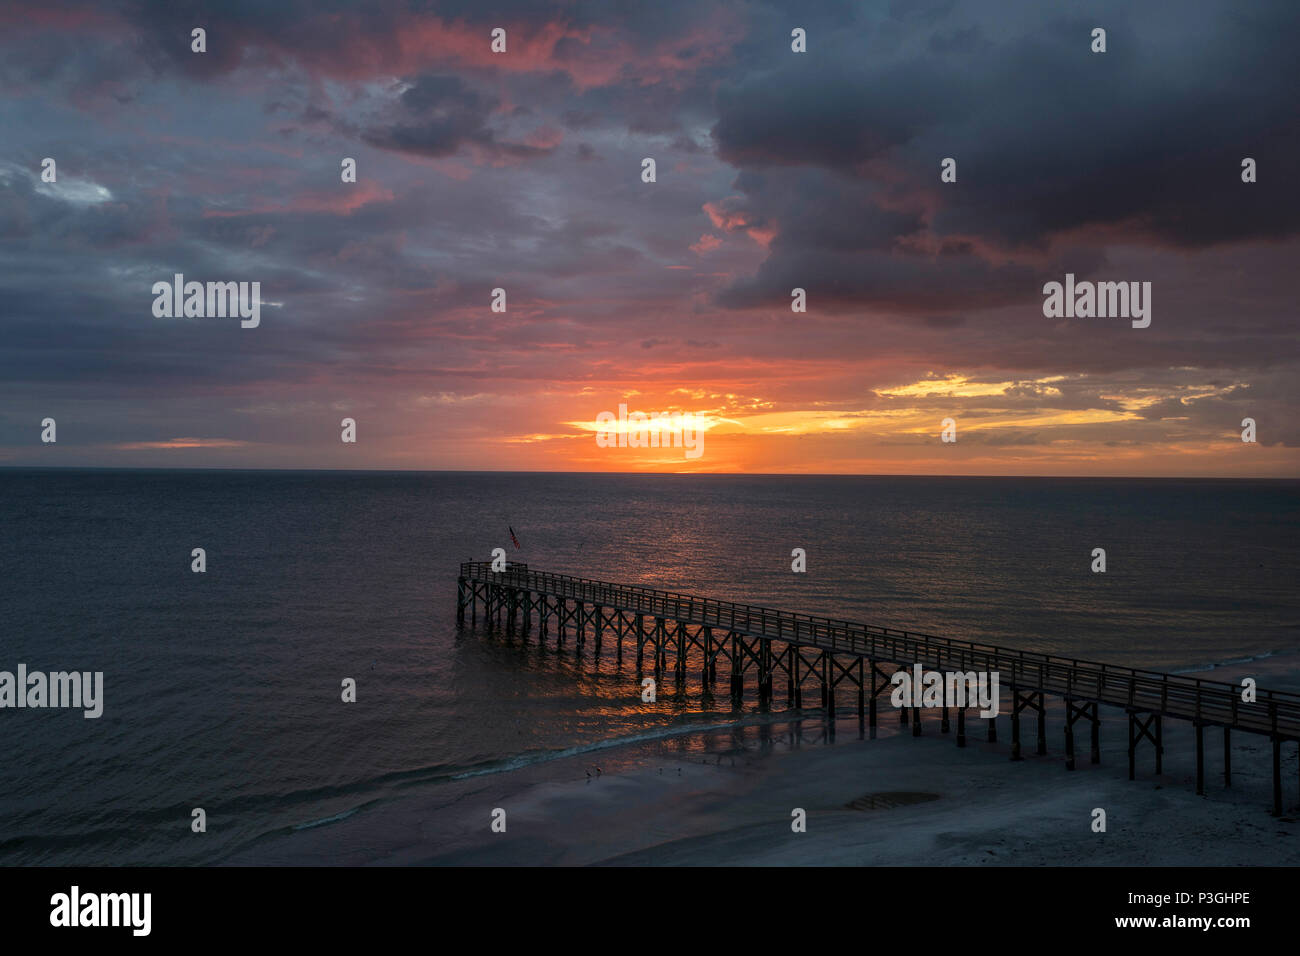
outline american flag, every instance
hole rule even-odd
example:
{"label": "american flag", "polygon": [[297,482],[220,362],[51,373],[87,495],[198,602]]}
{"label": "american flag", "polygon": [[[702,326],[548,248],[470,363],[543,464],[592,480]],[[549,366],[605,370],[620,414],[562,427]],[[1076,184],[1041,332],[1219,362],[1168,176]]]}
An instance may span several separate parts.
{"label": "american flag", "polygon": [[508,529],[513,543],[517,550],[521,548],[521,547],[512,527],[508,526]]}

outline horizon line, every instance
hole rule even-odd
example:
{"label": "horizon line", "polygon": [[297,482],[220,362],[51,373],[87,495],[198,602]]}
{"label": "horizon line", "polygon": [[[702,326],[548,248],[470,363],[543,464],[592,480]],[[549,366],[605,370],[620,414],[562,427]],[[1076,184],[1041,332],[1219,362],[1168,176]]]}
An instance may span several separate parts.
{"label": "horizon line", "polygon": [[294,467],[157,466],[36,465],[0,465],[0,471],[25,471],[168,472],[185,473],[208,472],[255,473],[365,474],[382,475],[400,474],[453,475],[564,475],[678,478],[701,477],[842,478],[908,478],[1066,480],[1225,481],[1262,481],[1291,482],[1300,481],[1300,476],[1158,475],[1062,475],[918,473],[862,473],[840,472],[823,473],[801,472],[670,472],[598,471],[475,469],[423,469],[417,468],[357,469]]}

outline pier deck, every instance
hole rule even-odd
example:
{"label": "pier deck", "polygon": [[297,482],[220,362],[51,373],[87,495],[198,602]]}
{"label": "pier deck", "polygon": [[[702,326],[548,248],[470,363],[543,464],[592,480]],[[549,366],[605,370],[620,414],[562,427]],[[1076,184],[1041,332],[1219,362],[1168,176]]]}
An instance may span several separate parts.
{"label": "pier deck", "polygon": [[[458,620],[469,606],[474,617],[481,602],[488,617],[505,615],[512,630],[522,612],[525,633],[535,610],[543,639],[553,618],[561,644],[571,624],[580,650],[588,630],[593,630],[598,651],[606,627],[615,634],[620,661],[625,636],[635,638],[639,671],[649,646],[656,681],[666,669],[669,653],[676,651],[675,676],[684,681],[691,647],[699,649],[704,681],[714,682],[719,659],[729,664],[732,696],[742,698],[746,672],[755,673],[760,703],[772,703],[775,676],[785,674],[790,706],[802,707],[803,684],[810,675],[821,683],[821,706],[835,715],[835,687],[843,681],[857,687],[860,733],[865,729],[867,698],[873,735],[877,722],[877,697],[894,689],[880,664],[911,666],[942,672],[998,672],[1000,685],[1011,691],[1012,759],[1020,759],[1020,714],[1032,711],[1038,718],[1038,753],[1045,753],[1045,694],[1066,701],[1066,766],[1074,769],[1074,723],[1084,719],[1092,724],[1092,762],[1099,762],[1097,705],[1118,707],[1128,712],[1130,780],[1134,777],[1136,746],[1147,739],[1156,749],[1156,773],[1162,772],[1163,718],[1188,720],[1196,727],[1198,793],[1204,792],[1204,727],[1224,728],[1224,785],[1231,782],[1231,731],[1268,735],[1273,745],[1274,813],[1282,813],[1280,750],[1282,741],[1300,741],[1300,695],[1257,688],[1254,701],[1246,702],[1240,685],[953,639],[636,586],[531,570],[522,563],[494,573],[489,562],[462,563],[458,583]],[[920,734],[922,715],[903,707],[900,719]],[[965,708],[956,708],[959,747],[965,745]],[[941,728],[950,731],[949,708],[943,707]],[[996,722],[988,719],[989,740],[996,740]]]}

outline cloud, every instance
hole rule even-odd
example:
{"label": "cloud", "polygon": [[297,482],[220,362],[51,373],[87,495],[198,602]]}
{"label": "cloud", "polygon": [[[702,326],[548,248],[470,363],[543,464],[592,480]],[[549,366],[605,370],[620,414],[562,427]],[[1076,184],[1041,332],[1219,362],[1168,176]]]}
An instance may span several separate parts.
{"label": "cloud", "polygon": [[[1179,12],[1106,0],[1080,18],[1059,5],[1037,3],[667,0],[662,4],[411,2],[51,2],[0,13],[0,127],[12,134],[0,171],[0,454],[30,456],[31,422],[55,413],[65,454],[86,436],[115,462],[171,460],[180,435],[246,444],[194,448],[195,461],[336,465],[338,407],[362,409],[371,466],[532,467],[499,450],[505,411],[513,434],[548,437],[633,393],[644,407],[693,406],[755,427],[713,433],[753,441],[733,461],[783,469],[781,436],[829,437],[821,464],[870,468],[878,453],[920,456],[945,406],[994,466],[1048,453],[1077,462],[1112,446],[1139,456],[1175,448],[1164,469],[1232,452],[1242,416],[1259,421],[1258,462],[1293,473],[1300,436],[1289,422],[1300,395],[1294,314],[1296,102],[1285,82],[1297,15],[1290,4],[1195,0]],[[150,286],[179,272],[196,279],[261,281],[266,310],[256,331],[223,321],[152,319]],[[1040,288],[1065,275],[1153,282],[1153,326],[1044,319]],[[1110,29],[1107,55],[1086,52],[1093,16]],[[46,189],[37,176],[43,156],[58,158],[60,182]],[[190,53],[189,28],[206,23],[209,54]],[[791,23],[808,28],[809,54],[789,51]],[[489,29],[508,29],[510,53],[490,54]],[[1259,160],[1260,182],[1239,182],[1243,155]],[[958,183],[939,183],[939,159],[958,159]],[[509,313],[490,312],[490,290],[508,289]],[[790,313],[791,288],[808,290],[809,312]],[[659,182],[640,182],[642,157],[657,158]],[[341,158],[357,159],[358,183],[340,182]]]}
{"label": "cloud", "polygon": [[171,449],[217,448],[241,448],[251,444],[246,441],[218,438],[180,437],[161,441],[123,442],[112,446],[118,450],[148,450]]}
{"label": "cloud", "polygon": [[[1035,274],[1065,270],[1086,276],[1103,264],[1105,246],[1118,239],[1186,248],[1294,237],[1300,226],[1300,179],[1293,168],[1300,151],[1300,113],[1287,76],[1300,9],[1287,1],[1253,5],[1248,13],[1232,2],[1199,3],[1196,29],[1126,4],[1105,3],[1086,20],[1046,7],[1032,10],[954,2],[941,17],[864,24],[860,45],[822,39],[815,52],[775,59],[770,68],[722,83],[712,133],[720,157],[737,168],[738,197],[710,210],[717,225],[763,223],[776,233],[759,274],[737,281],[718,301],[729,308],[752,308],[799,284],[839,303],[907,310],[992,305],[1036,296]],[[1276,180],[1247,185],[1240,181],[1240,158],[1249,155],[1275,170]],[[1091,54],[1088,41],[1093,20],[1110,25],[1108,53]],[[957,159],[957,183],[939,183],[939,164],[944,156]],[[1064,245],[1071,245],[1074,262],[1025,262],[1049,259]]]}
{"label": "cloud", "polygon": [[362,139],[369,144],[382,148],[434,158],[451,156],[467,146],[493,159],[525,159],[549,155],[561,140],[552,130],[540,136],[536,131],[529,137],[534,142],[503,142],[488,124],[489,116],[499,107],[499,100],[480,94],[459,77],[439,74],[425,74],[402,83],[400,92],[386,111],[388,115],[382,123],[368,127],[362,134]]}

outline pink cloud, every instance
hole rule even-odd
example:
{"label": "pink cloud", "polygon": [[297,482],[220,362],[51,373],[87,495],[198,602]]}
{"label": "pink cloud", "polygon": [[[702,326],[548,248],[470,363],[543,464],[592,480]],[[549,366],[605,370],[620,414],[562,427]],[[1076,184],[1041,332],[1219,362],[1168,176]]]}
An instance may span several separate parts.
{"label": "pink cloud", "polygon": [[714,227],[728,233],[742,231],[764,248],[769,248],[772,240],[778,231],[774,224],[767,223],[760,225],[755,222],[748,211],[737,204],[745,202],[742,197],[733,196],[718,202],[705,202],[702,208],[708,216]]}
{"label": "pink cloud", "polygon": [[[367,10],[324,13],[310,17],[288,37],[263,29],[261,23],[232,19],[222,24],[223,61],[227,69],[237,69],[254,49],[275,63],[299,62],[318,76],[356,81],[456,67],[486,68],[515,73],[564,72],[579,90],[628,81],[646,85],[668,82],[725,58],[744,29],[735,12],[723,9],[704,17],[689,30],[645,48],[615,28],[595,24],[582,26],[561,19],[539,24],[502,20],[475,24],[404,10],[397,5],[390,14]],[[138,32],[138,26],[126,16],[53,0],[48,5],[11,14],[0,9],[0,27],[81,29],[122,36]],[[498,26],[506,30],[507,48],[504,53],[493,53],[491,30]]]}
{"label": "pink cloud", "polygon": [[703,255],[714,250],[722,245],[722,238],[707,233],[700,236],[700,239],[695,243],[689,246],[690,250],[694,252],[698,255]]}
{"label": "pink cloud", "polygon": [[249,446],[251,442],[219,438],[181,437],[165,440],[167,441],[118,443],[110,447],[120,450],[145,450],[168,449],[197,448],[232,448]]}
{"label": "pink cloud", "polygon": [[227,218],[278,213],[322,213],[349,214],[362,207],[374,202],[392,202],[395,194],[368,181],[356,184],[341,184],[336,188],[303,192],[283,203],[260,201],[249,208],[240,210],[204,210],[203,218]]}

